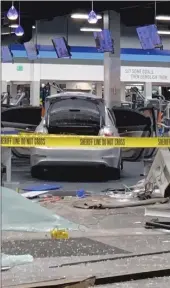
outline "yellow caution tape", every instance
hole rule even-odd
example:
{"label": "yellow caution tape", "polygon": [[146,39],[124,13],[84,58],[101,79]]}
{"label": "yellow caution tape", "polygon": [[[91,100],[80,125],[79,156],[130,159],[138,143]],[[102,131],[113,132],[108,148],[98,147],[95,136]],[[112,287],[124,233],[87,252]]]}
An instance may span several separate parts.
{"label": "yellow caution tape", "polygon": [[4,147],[60,147],[64,147],[95,148],[113,148],[111,147],[120,148],[158,148],[163,148],[170,147],[170,137],[155,137],[151,138],[129,137],[124,138],[122,137],[101,137],[95,136],[97,137],[83,136],[63,136],[35,134],[33,134],[8,135],[1,135],[1,146]]}

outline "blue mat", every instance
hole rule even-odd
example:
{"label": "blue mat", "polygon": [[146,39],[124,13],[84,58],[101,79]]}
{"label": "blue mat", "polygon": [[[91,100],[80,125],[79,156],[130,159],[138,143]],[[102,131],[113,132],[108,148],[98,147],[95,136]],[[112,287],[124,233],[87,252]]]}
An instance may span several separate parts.
{"label": "blue mat", "polygon": [[57,190],[62,188],[62,186],[57,184],[37,184],[39,185],[34,184],[36,185],[31,185],[24,188],[21,190],[28,191],[46,191],[53,190]]}
{"label": "blue mat", "polygon": [[[14,130],[10,131],[1,131],[1,135],[17,135],[21,132]],[[1,127],[1,129],[2,129],[2,128]]]}

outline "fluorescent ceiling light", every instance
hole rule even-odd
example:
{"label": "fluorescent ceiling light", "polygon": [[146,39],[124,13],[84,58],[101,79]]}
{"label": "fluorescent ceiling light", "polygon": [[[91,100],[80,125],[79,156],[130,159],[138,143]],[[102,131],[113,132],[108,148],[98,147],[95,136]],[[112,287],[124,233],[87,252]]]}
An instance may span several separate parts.
{"label": "fluorescent ceiling light", "polygon": [[2,32],[1,35],[7,35],[14,34],[14,32]]}
{"label": "fluorescent ceiling light", "polygon": [[170,35],[170,31],[168,30],[158,30],[158,34],[163,35]]}
{"label": "fluorescent ceiling light", "polygon": [[128,84],[128,86],[143,86],[145,84],[141,83],[130,83],[132,84]]}
{"label": "fluorescent ceiling light", "polygon": [[[73,15],[72,13],[71,18],[76,19],[83,19],[88,20],[88,16],[89,18],[88,14],[82,14],[76,13],[74,14]],[[101,15],[97,15],[97,18],[98,20],[103,18],[102,17]]]}
{"label": "fluorescent ceiling light", "polygon": [[12,24],[8,26],[11,28],[18,28],[19,24]]}
{"label": "fluorescent ceiling light", "polygon": [[170,21],[170,16],[164,15],[160,15],[155,17],[156,20],[165,21]]}
{"label": "fluorescent ceiling light", "polygon": [[89,27],[85,28],[87,27],[83,27],[79,29],[81,30],[79,31],[86,32],[100,32],[103,30],[100,28],[87,28]]}

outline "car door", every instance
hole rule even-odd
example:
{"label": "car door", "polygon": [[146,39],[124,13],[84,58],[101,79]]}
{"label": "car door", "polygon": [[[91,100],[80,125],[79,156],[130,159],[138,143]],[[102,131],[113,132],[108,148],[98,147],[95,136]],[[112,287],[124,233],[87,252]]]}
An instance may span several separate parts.
{"label": "car door", "polygon": [[28,130],[34,131],[36,127],[37,127],[41,120],[41,107],[33,107],[27,106],[29,107],[17,107],[5,109],[1,112],[1,121],[4,127],[11,127],[21,129],[24,131],[30,131]]}
{"label": "car door", "polygon": [[[151,117],[147,116],[144,115],[144,111],[140,112],[141,111],[136,111],[128,108],[118,107],[113,107],[112,110],[114,114],[116,119],[116,123],[119,133],[120,137],[152,137],[153,135],[153,123]],[[124,161],[132,161],[130,162],[140,161],[144,156],[146,152],[146,149],[142,148],[123,148],[122,151],[122,157]]]}
{"label": "car door", "polygon": [[[156,137],[158,135],[158,131],[156,130],[158,130],[157,125],[158,114],[159,110],[155,107],[143,107],[138,109],[138,111],[141,113],[146,117],[150,117],[152,123],[151,128],[151,133],[152,131],[151,137]],[[150,149],[145,149],[143,157],[147,159],[148,158],[152,157],[156,151],[156,149],[154,148],[148,148]]]}
{"label": "car door", "polygon": [[[3,128],[4,132],[5,131],[5,127],[8,131],[10,127],[11,129],[12,130],[18,130],[19,132],[23,131],[21,132],[27,133],[34,132],[36,127],[38,126],[41,120],[41,107],[33,107],[27,106],[29,107],[16,107],[5,109],[1,112],[1,124]],[[17,157],[29,157],[30,153],[30,149],[26,148],[13,148],[12,150],[14,155]]]}

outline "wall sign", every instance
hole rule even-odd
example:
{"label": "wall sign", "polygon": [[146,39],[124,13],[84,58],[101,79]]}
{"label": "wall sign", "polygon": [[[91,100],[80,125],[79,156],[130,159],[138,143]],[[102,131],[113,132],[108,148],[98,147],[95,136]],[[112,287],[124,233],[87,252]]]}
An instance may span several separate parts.
{"label": "wall sign", "polygon": [[17,71],[23,71],[23,66],[22,65],[18,65],[17,67]]}
{"label": "wall sign", "polygon": [[138,67],[122,66],[121,69],[121,81],[130,82],[145,82],[170,83],[170,68],[152,67]]}

